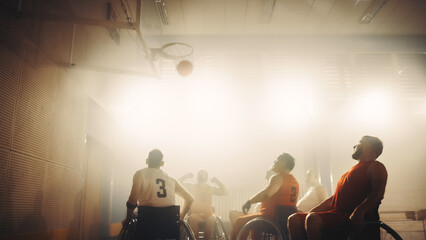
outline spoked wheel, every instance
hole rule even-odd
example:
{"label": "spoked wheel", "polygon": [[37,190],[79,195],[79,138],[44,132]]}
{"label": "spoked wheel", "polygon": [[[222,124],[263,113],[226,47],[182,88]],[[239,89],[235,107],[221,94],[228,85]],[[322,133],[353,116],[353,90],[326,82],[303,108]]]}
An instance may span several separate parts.
{"label": "spoked wheel", "polygon": [[348,239],[349,240],[358,240],[369,239],[368,237],[372,233],[369,233],[371,230],[380,231],[380,240],[402,240],[402,239],[397,232],[392,229],[391,227],[384,223],[380,221],[376,221],[378,222],[367,222],[364,227],[364,229],[369,229],[360,234],[351,234]]}
{"label": "spoked wheel", "polygon": [[118,236],[118,240],[130,240],[134,239],[136,229],[137,221],[136,219],[132,219],[129,223],[128,225],[122,227],[122,228]]}
{"label": "spoked wheel", "polygon": [[239,232],[237,236],[237,240],[286,240],[283,235],[281,230],[275,222],[267,218],[260,217],[253,219],[246,223],[243,227]]}
{"label": "spoked wheel", "polygon": [[182,221],[180,221],[180,240],[195,240],[195,236],[193,232],[188,223],[184,220]]}
{"label": "spoked wheel", "polygon": [[216,217],[216,219],[214,227],[214,240],[228,240],[228,237],[224,227],[223,222],[222,222],[220,217]]}

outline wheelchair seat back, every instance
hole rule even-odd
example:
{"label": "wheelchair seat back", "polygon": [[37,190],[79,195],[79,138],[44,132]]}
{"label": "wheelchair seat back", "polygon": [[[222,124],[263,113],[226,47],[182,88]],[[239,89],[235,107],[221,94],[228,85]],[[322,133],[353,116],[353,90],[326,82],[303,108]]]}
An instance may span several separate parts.
{"label": "wheelchair seat back", "polygon": [[277,221],[278,224],[279,222],[279,227],[282,229],[284,234],[287,235],[288,235],[287,221],[289,216],[297,212],[297,208],[294,206],[276,206],[275,209],[275,217]]}
{"label": "wheelchair seat back", "polygon": [[[340,226],[330,229],[324,230],[323,235],[325,239],[335,240],[344,239],[348,239],[353,232],[353,228],[352,224],[349,219]],[[362,240],[380,240],[380,229],[378,225],[370,225],[365,227],[363,230],[363,235]],[[380,204],[364,216],[364,220],[367,222],[378,222],[380,219],[378,211]]]}
{"label": "wheelchair seat back", "polygon": [[180,229],[180,206],[158,207],[140,206],[138,208],[137,237],[144,239],[179,239]]}

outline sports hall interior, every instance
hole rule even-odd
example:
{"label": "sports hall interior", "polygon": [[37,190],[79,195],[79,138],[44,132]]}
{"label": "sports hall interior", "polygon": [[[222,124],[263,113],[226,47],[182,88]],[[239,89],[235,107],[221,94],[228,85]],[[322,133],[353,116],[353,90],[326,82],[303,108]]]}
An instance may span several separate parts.
{"label": "sports hall interior", "polygon": [[[406,239],[425,239],[426,191],[426,1],[422,0],[1,0],[0,7],[0,239],[115,239],[121,228],[134,172],[146,166],[145,161],[150,150],[158,147],[164,154],[164,171],[177,178],[189,172],[207,169],[210,178],[217,177],[227,186],[229,195],[213,197],[214,212],[229,227],[229,210],[241,208],[247,199],[265,186],[264,174],[280,153],[287,152],[297,159],[293,174],[299,182],[303,194],[306,170],[314,168],[319,172],[321,181],[331,196],[340,176],[356,163],[351,158],[353,147],[363,135],[377,136],[383,141],[384,149],[379,159],[387,168],[388,178],[385,196],[379,210],[382,219]],[[189,76],[180,76],[177,65],[184,60],[191,62],[193,68]],[[171,43],[166,55],[163,47]]]}

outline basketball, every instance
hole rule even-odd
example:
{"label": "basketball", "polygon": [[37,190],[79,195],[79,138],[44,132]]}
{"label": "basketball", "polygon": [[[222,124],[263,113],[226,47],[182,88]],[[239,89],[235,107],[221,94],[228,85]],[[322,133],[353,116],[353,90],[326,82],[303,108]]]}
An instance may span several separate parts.
{"label": "basketball", "polygon": [[193,69],[193,65],[190,61],[186,60],[182,60],[177,64],[176,69],[179,75],[183,77],[187,77],[188,76],[192,73]]}

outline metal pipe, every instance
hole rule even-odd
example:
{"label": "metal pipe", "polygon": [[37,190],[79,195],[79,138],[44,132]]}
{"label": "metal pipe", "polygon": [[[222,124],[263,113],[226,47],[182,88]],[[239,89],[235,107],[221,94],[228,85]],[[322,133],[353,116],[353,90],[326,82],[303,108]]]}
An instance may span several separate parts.
{"label": "metal pipe", "polygon": [[73,24],[73,27],[71,41],[71,45],[70,49],[69,64],[70,66],[74,66],[73,59],[73,51],[75,39],[75,32],[76,24]]}
{"label": "metal pipe", "polygon": [[155,75],[159,78],[159,75],[156,67],[154,63],[154,60],[149,47],[147,46],[145,41],[140,30],[140,26],[141,16],[142,5],[141,0],[137,0],[136,15],[135,29],[137,34],[137,36],[142,45],[143,48],[147,55],[148,60],[150,63],[151,67],[153,70]]}
{"label": "metal pipe", "polygon": [[124,75],[133,76],[143,77],[152,78],[158,78],[158,75],[150,72],[145,72],[129,70],[125,70],[117,68],[107,67],[94,66],[90,65],[80,64],[77,64],[73,65],[72,69],[75,69],[87,71],[100,72],[107,73]]}
{"label": "metal pipe", "polygon": [[22,11],[22,0],[20,0],[18,1],[17,12],[17,16],[19,17],[21,15]]}
{"label": "metal pipe", "polygon": [[361,18],[359,23],[366,24],[370,23],[372,19],[373,19],[386,3],[389,0],[377,0],[373,2],[372,2],[369,8],[368,9]]}
{"label": "metal pipe", "polygon": [[135,26],[126,22],[120,22],[101,20],[86,18],[79,18],[66,16],[62,16],[49,14],[40,14],[32,12],[25,12],[21,14],[23,18],[26,18],[35,19],[48,21],[61,22],[72,23],[76,24],[89,25],[93,25],[97,26],[113,28],[126,29],[135,30]]}

